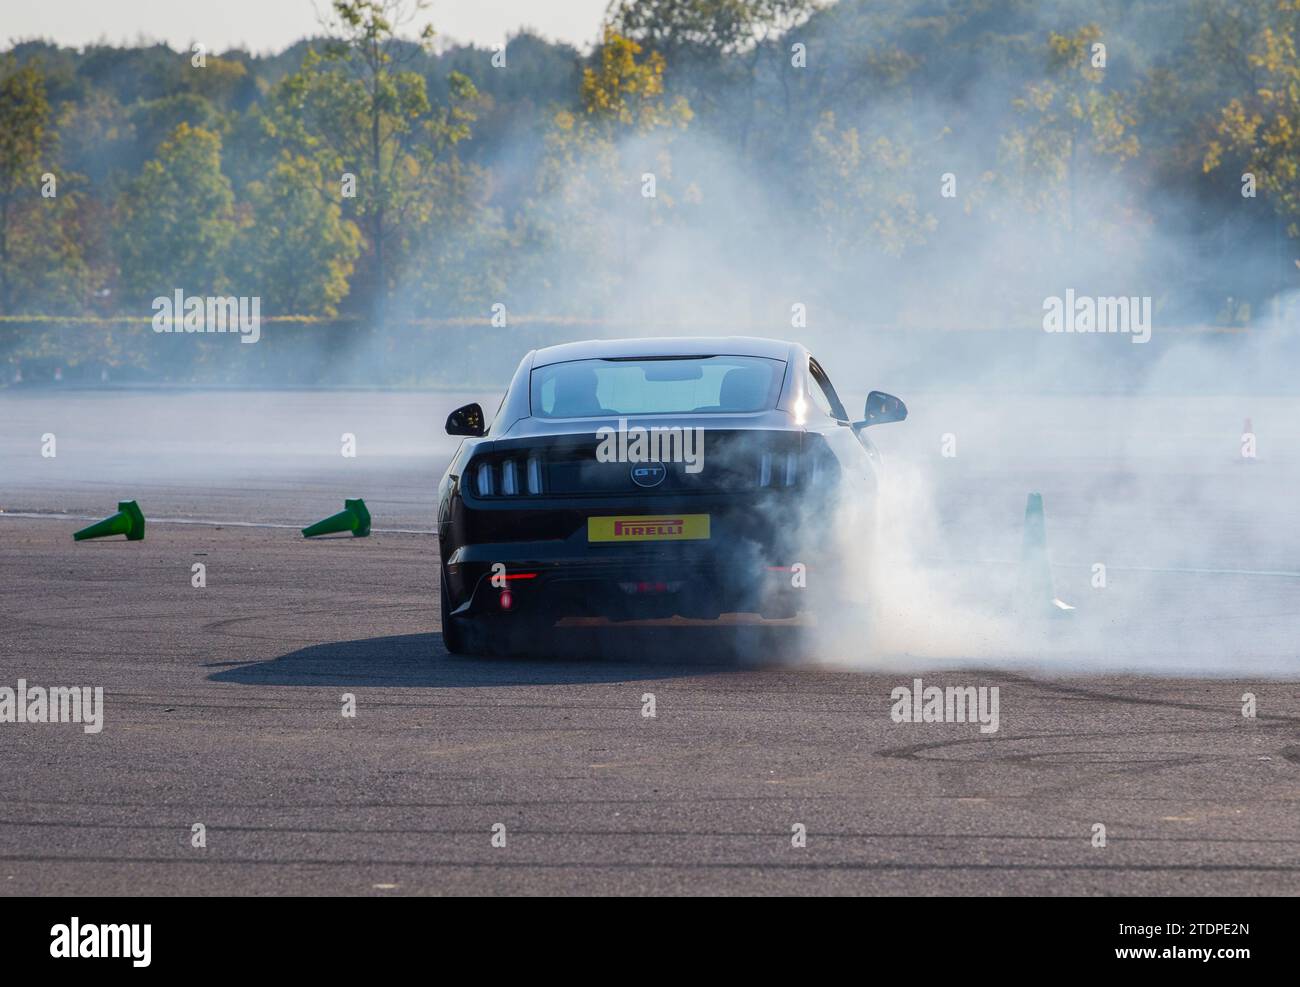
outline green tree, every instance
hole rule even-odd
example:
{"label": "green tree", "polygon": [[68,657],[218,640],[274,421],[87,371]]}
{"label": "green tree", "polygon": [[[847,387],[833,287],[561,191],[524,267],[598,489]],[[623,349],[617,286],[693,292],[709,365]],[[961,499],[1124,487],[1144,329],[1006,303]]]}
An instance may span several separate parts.
{"label": "green tree", "polygon": [[15,204],[9,213],[6,249],[8,260],[0,263],[4,268],[4,289],[7,300],[0,313],[79,314],[90,294],[90,274],[83,245],[91,232],[85,229],[84,197],[74,183],[80,176],[57,173],[58,191],[57,197],[43,198],[35,191]]}
{"label": "green tree", "polygon": [[181,75],[180,86],[189,92],[199,95],[215,105],[227,109],[242,109],[257,96],[257,85],[249,76],[247,67],[243,62],[227,57],[208,56],[204,68],[187,70]]}
{"label": "green tree", "polygon": [[767,112],[757,97],[758,70],[764,58],[772,59],[777,75],[785,82],[784,55],[774,41],[805,22],[823,6],[820,0],[611,0],[607,10],[607,23],[614,32],[665,58],[669,70],[671,90],[686,97],[691,106],[709,116],[716,130],[733,133],[739,148],[745,149],[757,114]]}
{"label": "green tree", "polygon": [[1297,40],[1297,17],[1300,13],[1300,0],[1279,0],[1277,22],[1262,28],[1246,61],[1254,72],[1254,90],[1230,100],[1219,113],[1202,162],[1205,172],[1215,171],[1230,158],[1245,171],[1255,175],[1258,189],[1266,194],[1274,209],[1287,223],[1290,237],[1300,235],[1300,62]]}
{"label": "green tree", "polygon": [[181,92],[160,98],[137,102],[129,108],[128,119],[134,135],[132,154],[123,161],[131,170],[137,170],[166,139],[182,124],[220,134],[223,128],[222,116],[214,105],[203,96],[189,92]]}
{"label": "green tree", "polygon": [[580,86],[581,105],[591,123],[606,137],[619,131],[645,133],[661,128],[687,124],[691,117],[689,106],[681,96],[669,102],[664,95],[664,57],[658,52],[649,52],[644,59],[637,61],[643,50],[642,46],[607,27],[602,42],[594,56],[595,65],[584,70]]}
{"label": "green tree", "polygon": [[360,250],[360,234],[354,223],[343,218],[340,204],[323,195],[319,166],[307,157],[284,157],[263,180],[250,183],[241,210],[247,218],[235,238],[231,255],[231,274],[239,294],[261,297],[263,314],[308,314],[335,315],[338,303],[346,296],[353,267]]}
{"label": "green tree", "polygon": [[[612,291],[638,251],[635,241],[668,220],[679,200],[671,189],[673,138],[688,126],[692,113],[685,99],[664,94],[664,58],[607,28],[602,42],[580,80],[580,111],[555,111],[548,131],[534,189],[515,231],[526,262],[522,276],[545,305],[580,309]],[[582,271],[581,283],[561,286],[552,280],[554,272]],[[655,175],[655,198],[644,198],[639,188],[647,171]]]}
{"label": "green tree", "polygon": [[507,293],[507,272],[511,253],[508,232],[499,210],[488,201],[490,186],[479,169],[452,160],[436,174],[436,183],[421,200],[426,210],[419,218],[420,238],[410,243],[411,260],[407,264],[409,289],[403,298],[411,310],[406,314],[482,315],[493,303],[514,295]]}
{"label": "green tree", "polygon": [[1072,35],[1049,33],[1046,77],[1028,84],[1023,94],[1012,102],[1022,122],[1003,138],[1003,158],[1011,167],[1010,179],[1016,192],[1036,210],[1049,210],[1064,201],[1062,221],[1065,230],[1073,234],[1077,228],[1079,190],[1086,178],[1114,168],[1137,155],[1140,148],[1130,98],[1123,92],[1105,87],[1105,69],[1094,64],[1093,46],[1099,42],[1101,30],[1090,24]]}
{"label": "green tree", "polygon": [[615,32],[667,57],[670,64],[676,65],[679,59],[691,58],[713,60],[741,51],[803,22],[819,8],[819,0],[611,0],[607,10],[607,22]]}
{"label": "green tree", "polygon": [[368,258],[366,291],[380,320],[410,246],[421,241],[420,222],[431,214],[429,198],[440,186],[457,144],[469,136],[476,90],[467,77],[454,72],[450,79],[450,102],[442,107],[431,106],[423,77],[401,65],[433,38],[431,25],[418,31],[420,46],[400,40],[397,32],[412,23],[426,4],[391,0],[332,0],[331,40],[322,55],[309,50],[298,71],[285,79],[276,94],[275,126],[279,135],[293,151],[313,157],[337,190],[344,172],[356,175],[355,198],[348,201],[365,236]]}
{"label": "green tree", "polygon": [[[65,103],[58,123],[60,156],[67,168],[85,176],[92,185],[101,188],[107,184],[115,170],[120,168],[124,155],[133,155],[139,136],[120,103],[108,92],[94,88],[81,101]],[[139,157],[139,164],[149,156],[147,151]],[[149,146],[156,147],[164,133]]]}
{"label": "green tree", "polygon": [[0,312],[13,313],[19,280],[15,272],[26,260],[24,247],[30,246],[29,207],[39,196],[43,162],[54,140],[50,128],[51,113],[41,75],[34,65],[13,69],[12,59],[7,59],[4,67],[9,70],[0,81]]}
{"label": "green tree", "polygon": [[925,241],[938,224],[934,216],[921,210],[916,193],[909,189],[909,176],[916,172],[914,150],[906,140],[881,134],[864,140],[856,128],[838,129],[833,112],[826,112],[812,134],[810,173],[815,212],[824,232],[830,256],[852,262],[864,249],[894,258]]}
{"label": "green tree", "polygon": [[221,141],[217,134],[182,122],[158,148],[156,156],[145,164],[139,174],[127,183],[116,207],[116,250],[126,304],[139,303],[179,288],[190,294],[212,294],[226,287],[225,265],[235,229],[232,186],[221,170]]}

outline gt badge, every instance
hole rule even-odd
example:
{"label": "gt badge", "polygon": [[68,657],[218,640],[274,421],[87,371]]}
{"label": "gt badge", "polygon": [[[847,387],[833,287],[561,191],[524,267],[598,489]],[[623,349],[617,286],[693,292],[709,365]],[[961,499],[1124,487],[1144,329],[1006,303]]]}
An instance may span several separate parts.
{"label": "gt badge", "polygon": [[638,486],[647,488],[656,486],[662,483],[667,474],[667,467],[660,463],[652,463],[633,466],[630,472],[632,481]]}

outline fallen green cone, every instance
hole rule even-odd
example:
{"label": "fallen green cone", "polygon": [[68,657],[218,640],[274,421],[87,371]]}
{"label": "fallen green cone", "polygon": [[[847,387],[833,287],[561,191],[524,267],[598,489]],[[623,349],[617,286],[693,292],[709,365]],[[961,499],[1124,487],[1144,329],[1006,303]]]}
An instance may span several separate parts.
{"label": "fallen green cone", "polygon": [[145,532],[145,519],[140,508],[134,500],[119,502],[117,513],[107,518],[75,532],[73,536],[75,541],[104,537],[121,534],[126,536],[127,540],[143,540]]}
{"label": "fallen green cone", "polygon": [[335,533],[350,532],[357,537],[364,537],[370,534],[371,518],[363,499],[345,499],[345,509],[340,512],[302,529],[302,534],[306,537]]}

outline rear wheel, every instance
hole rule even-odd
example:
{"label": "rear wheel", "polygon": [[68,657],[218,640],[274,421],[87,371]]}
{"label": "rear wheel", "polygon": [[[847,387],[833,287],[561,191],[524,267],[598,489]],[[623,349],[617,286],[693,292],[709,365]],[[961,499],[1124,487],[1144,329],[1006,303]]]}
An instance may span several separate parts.
{"label": "rear wheel", "polygon": [[552,623],[533,618],[516,616],[501,618],[483,637],[491,639],[482,653],[494,656],[539,657],[548,656],[552,641],[551,634]]}
{"label": "rear wheel", "polygon": [[553,621],[521,615],[505,615],[490,617],[453,616],[445,569],[441,572],[440,591],[443,642],[448,652],[457,655],[480,655],[490,657],[544,654],[549,650]]}
{"label": "rear wheel", "polygon": [[465,618],[453,617],[445,567],[440,571],[440,600],[443,643],[450,654],[463,655],[469,653],[468,630],[465,625]]}

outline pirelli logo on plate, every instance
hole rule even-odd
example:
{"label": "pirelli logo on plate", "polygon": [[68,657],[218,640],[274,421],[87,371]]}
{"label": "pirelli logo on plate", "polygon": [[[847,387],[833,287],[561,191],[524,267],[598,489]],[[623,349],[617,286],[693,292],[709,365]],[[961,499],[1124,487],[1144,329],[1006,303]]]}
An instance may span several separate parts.
{"label": "pirelli logo on plate", "polygon": [[659,516],[589,517],[588,522],[588,542],[632,542],[678,540],[704,540],[710,538],[710,516],[706,514],[682,514]]}

